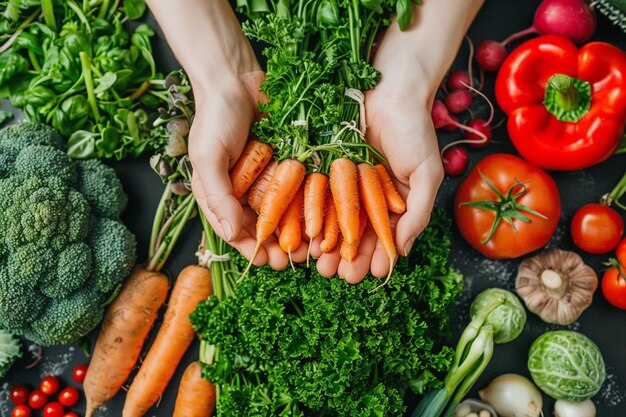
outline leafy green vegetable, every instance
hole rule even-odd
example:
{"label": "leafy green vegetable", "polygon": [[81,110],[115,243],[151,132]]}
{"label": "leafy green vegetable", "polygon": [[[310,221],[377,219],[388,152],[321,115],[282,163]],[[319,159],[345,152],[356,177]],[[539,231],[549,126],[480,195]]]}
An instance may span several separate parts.
{"label": "leafy green vegetable", "polygon": [[[69,154],[74,158],[84,159],[93,157],[122,159],[128,156],[137,156],[147,149],[159,149],[167,139],[162,130],[152,130],[149,117],[136,117],[138,128],[133,130],[126,122],[120,123],[118,119],[120,112],[144,112],[140,108],[149,104],[155,108],[163,103],[164,84],[157,72],[150,40],[155,34],[147,24],[139,24],[130,35],[122,25],[126,20],[139,18],[145,11],[145,0],[126,0],[120,8],[119,2],[102,1],[78,3],[72,0],[63,2],[43,1],[0,2],[0,10],[5,7],[0,23],[0,32],[6,34],[0,56],[0,88],[2,96],[9,97],[13,105],[20,107],[31,121],[50,124],[69,139]],[[151,95],[152,100],[143,98]]]}
{"label": "leafy green vegetable", "polygon": [[12,333],[0,328],[0,377],[4,377],[15,360],[21,356],[20,344],[16,337]]}
{"label": "leafy green vegetable", "polygon": [[44,345],[69,343],[78,339],[93,329],[102,318],[103,304],[131,270],[135,261],[135,238],[121,222],[119,217],[127,202],[121,183],[112,168],[106,166],[99,161],[73,161],[61,150],[64,141],[52,128],[42,125],[24,123],[0,129],[0,228],[3,232],[0,236],[0,327]]}
{"label": "leafy green vegetable", "polygon": [[[425,396],[413,412],[411,417],[436,417],[453,415],[460,401],[465,397],[482,373],[490,361],[493,354],[494,343],[505,343],[513,340],[521,333],[526,321],[526,315],[523,307],[515,295],[509,291],[500,289],[487,289],[478,295],[470,307],[470,311],[472,319],[463,332],[457,345],[454,361],[446,377],[444,387],[430,392]],[[506,323],[510,319],[513,323]]]}
{"label": "leafy green vegetable", "polygon": [[[317,415],[322,416],[400,416],[405,409],[402,398],[406,390],[421,392],[441,384],[435,376],[449,369],[453,351],[442,344],[442,335],[446,334],[450,307],[461,288],[461,277],[448,264],[450,245],[448,234],[449,223],[440,211],[436,211],[430,226],[421,236],[410,259],[400,259],[388,286],[373,291],[381,282],[371,277],[358,285],[351,285],[340,279],[327,279],[317,274],[314,268],[296,267],[295,271],[274,271],[267,267],[253,269],[236,288],[236,295],[224,298],[212,297],[200,305],[191,316],[203,344],[204,376],[220,386],[217,407],[218,415],[277,416]],[[219,346],[219,353],[213,356],[211,346]],[[245,259],[237,258],[240,266],[245,266]]]}
{"label": "leafy green vegetable", "polygon": [[503,303],[494,309],[487,317],[485,321],[485,325],[489,325],[493,328],[494,336],[494,342],[497,344],[507,343],[516,339],[523,331],[526,320],[526,312],[519,299],[512,292],[497,288],[490,288],[480,293],[473,302],[470,308],[470,314],[472,318],[487,308],[492,303],[494,299],[500,298],[504,299]]}
{"label": "leafy green vegetable", "polygon": [[532,379],[541,390],[553,398],[559,400],[584,401],[594,396],[600,389],[606,377],[606,372],[603,357],[596,344],[588,338],[580,333],[573,331],[560,330],[545,333],[535,340],[531,346],[529,353],[528,365]]}

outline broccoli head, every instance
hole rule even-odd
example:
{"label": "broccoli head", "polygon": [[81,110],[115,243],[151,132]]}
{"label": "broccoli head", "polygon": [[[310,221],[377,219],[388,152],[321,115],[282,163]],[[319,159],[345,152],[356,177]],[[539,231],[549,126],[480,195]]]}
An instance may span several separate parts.
{"label": "broccoli head", "polygon": [[[23,124],[0,130],[0,161],[12,161],[3,178],[0,174],[0,327],[44,345],[68,343],[82,337],[98,324],[103,315],[103,303],[130,272],[135,260],[136,240],[118,218],[127,202],[122,187],[113,170],[97,161],[75,163],[59,150],[58,133],[39,125]],[[18,151],[8,138],[14,134],[23,146]]]}
{"label": "broccoli head", "polygon": [[117,219],[125,208],[128,201],[127,197],[123,190],[121,182],[113,169],[101,163],[97,160],[86,160],[84,161],[77,161],[78,175],[78,188],[82,194],[87,200],[97,216],[113,219]]}
{"label": "broccoli head", "polygon": [[0,178],[10,174],[14,162],[21,150],[28,146],[37,145],[45,145],[54,147],[61,150],[65,148],[65,140],[57,131],[47,125],[36,123],[22,123],[9,126],[0,130]]}

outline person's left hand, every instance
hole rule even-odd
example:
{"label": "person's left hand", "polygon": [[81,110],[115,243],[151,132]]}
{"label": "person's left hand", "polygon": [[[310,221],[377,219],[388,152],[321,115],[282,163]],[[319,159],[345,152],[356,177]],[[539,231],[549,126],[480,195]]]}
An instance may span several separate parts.
{"label": "person's left hand", "polygon": [[[405,256],[409,253],[415,239],[428,224],[436,195],[444,174],[435,132],[430,113],[432,102],[427,95],[423,99],[402,87],[395,85],[396,81],[394,77],[383,77],[376,88],[367,92],[365,101],[368,127],[366,134],[367,141],[385,156],[398,189],[407,202],[407,211],[401,216],[391,214],[392,229],[395,227],[395,242],[400,255]],[[357,256],[350,264],[340,258],[338,245],[330,254],[312,253],[320,256],[316,266],[323,276],[331,276],[336,272],[343,278],[352,283],[360,282],[370,270],[375,277],[386,277],[390,267],[388,257],[372,228],[368,225],[360,244]]]}

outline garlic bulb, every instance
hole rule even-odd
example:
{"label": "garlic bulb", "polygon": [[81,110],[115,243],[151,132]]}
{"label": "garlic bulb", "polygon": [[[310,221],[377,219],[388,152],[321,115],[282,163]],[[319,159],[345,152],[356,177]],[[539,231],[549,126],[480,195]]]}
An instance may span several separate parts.
{"label": "garlic bulb", "polygon": [[488,386],[479,392],[480,398],[494,408],[499,417],[539,417],[542,413],[542,407],[543,403],[541,394],[535,385],[528,379],[520,375],[514,374],[504,374],[493,379]]}
{"label": "garlic bulb", "polygon": [[596,417],[596,409],[594,403],[589,399],[582,402],[569,401],[565,400],[558,400],[555,402],[554,411],[555,417]]}
{"label": "garlic bulb", "polygon": [[553,248],[525,260],[520,264],[516,281],[516,290],[530,311],[540,316],[545,322],[565,325],[573,323],[591,303],[598,284],[597,275],[591,267],[587,266],[578,254]]}

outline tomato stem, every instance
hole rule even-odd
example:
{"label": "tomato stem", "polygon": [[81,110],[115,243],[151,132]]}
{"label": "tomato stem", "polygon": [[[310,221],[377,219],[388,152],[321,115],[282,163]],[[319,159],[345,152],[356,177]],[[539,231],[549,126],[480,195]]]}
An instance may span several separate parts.
{"label": "tomato stem", "polygon": [[603,201],[607,206],[611,206],[613,204],[621,209],[626,211],[626,206],[618,200],[626,193],[626,171],[613,190],[608,194],[603,197]]}
{"label": "tomato stem", "polygon": [[527,191],[526,182],[516,181],[508,190],[506,196],[501,193],[486,177],[479,169],[478,171],[481,177],[489,187],[498,197],[497,201],[491,200],[487,200],[467,202],[460,203],[460,205],[465,205],[493,212],[495,217],[488,235],[481,243],[486,244],[492,238],[501,222],[504,221],[508,223],[516,233],[517,231],[514,220],[518,220],[524,223],[530,223],[531,219],[522,212],[526,212],[537,216],[543,219],[547,219],[547,217],[539,212],[527,206],[518,203],[517,199],[524,195]]}

